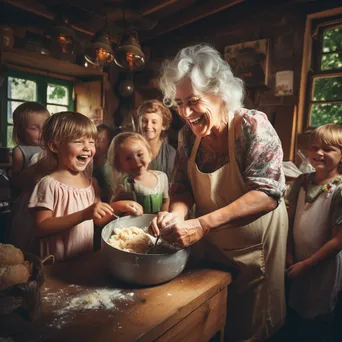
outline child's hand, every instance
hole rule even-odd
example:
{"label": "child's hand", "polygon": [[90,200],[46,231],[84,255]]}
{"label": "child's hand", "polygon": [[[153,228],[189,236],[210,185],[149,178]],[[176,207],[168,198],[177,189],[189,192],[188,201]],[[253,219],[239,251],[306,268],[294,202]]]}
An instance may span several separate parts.
{"label": "child's hand", "polygon": [[113,202],[111,205],[115,212],[119,215],[130,215],[139,216],[143,214],[143,207],[138,203],[134,201],[128,200],[120,200],[122,201]]}
{"label": "child's hand", "polygon": [[310,268],[308,264],[304,261],[301,261],[294,264],[288,268],[287,273],[289,278],[298,278]]}
{"label": "child's hand", "polygon": [[109,204],[102,202],[97,202],[85,209],[84,210],[83,214],[84,218],[84,220],[99,219],[107,215],[112,215],[113,211],[113,209]]}

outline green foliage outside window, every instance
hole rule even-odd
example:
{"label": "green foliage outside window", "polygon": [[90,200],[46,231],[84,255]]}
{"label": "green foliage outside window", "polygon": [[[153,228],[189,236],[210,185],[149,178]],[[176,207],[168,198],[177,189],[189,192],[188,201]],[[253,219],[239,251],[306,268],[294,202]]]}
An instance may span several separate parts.
{"label": "green foliage outside window", "polygon": [[313,77],[312,88],[313,86],[310,109],[310,127],[316,127],[328,123],[342,123],[342,78],[341,74],[342,66],[342,27],[327,28],[323,32],[322,39],[323,37],[320,65],[320,69],[317,74]]}
{"label": "green foliage outside window", "polygon": [[36,101],[44,105],[48,109],[51,114],[61,111],[73,110],[72,89],[72,83],[64,80],[54,79],[43,76],[10,70],[7,80],[7,86],[3,87],[0,92],[2,101],[1,102],[1,108],[3,113],[7,113],[7,115],[1,117],[2,122],[0,126],[2,126],[0,142],[0,146],[14,147],[12,142],[13,120],[12,115],[14,110],[21,104],[28,101]]}

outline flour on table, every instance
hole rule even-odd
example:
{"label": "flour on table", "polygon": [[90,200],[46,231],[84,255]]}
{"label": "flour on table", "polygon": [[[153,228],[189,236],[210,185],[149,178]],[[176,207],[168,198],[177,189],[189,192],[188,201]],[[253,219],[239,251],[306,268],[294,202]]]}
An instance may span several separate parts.
{"label": "flour on table", "polygon": [[67,306],[57,311],[59,315],[69,311],[84,310],[100,309],[100,308],[109,310],[115,308],[115,301],[119,300],[124,300],[131,299],[135,293],[129,293],[124,294],[122,290],[98,289],[83,295],[72,298]]}
{"label": "flour on table", "polygon": [[43,304],[49,305],[53,307],[53,311],[56,315],[52,320],[48,326],[60,329],[75,319],[78,311],[99,310],[99,309],[106,310],[112,310],[107,313],[113,312],[113,310],[120,310],[116,305],[120,302],[132,302],[135,293],[117,289],[101,288],[84,291],[86,289],[81,286],[72,284],[67,287],[70,289],[58,289],[53,295],[47,294],[48,288],[42,289],[42,294]]}

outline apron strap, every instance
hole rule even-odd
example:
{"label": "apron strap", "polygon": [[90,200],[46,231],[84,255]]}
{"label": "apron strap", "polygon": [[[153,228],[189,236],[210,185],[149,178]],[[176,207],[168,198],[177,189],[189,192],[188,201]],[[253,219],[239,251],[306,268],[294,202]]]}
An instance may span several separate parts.
{"label": "apron strap", "polygon": [[230,111],[228,113],[228,145],[229,159],[231,164],[237,165],[236,157],[235,144],[235,133],[234,116],[234,112]]}
{"label": "apron strap", "polygon": [[195,162],[197,152],[201,139],[201,137],[197,137],[197,135],[191,152],[190,160],[191,162]]}

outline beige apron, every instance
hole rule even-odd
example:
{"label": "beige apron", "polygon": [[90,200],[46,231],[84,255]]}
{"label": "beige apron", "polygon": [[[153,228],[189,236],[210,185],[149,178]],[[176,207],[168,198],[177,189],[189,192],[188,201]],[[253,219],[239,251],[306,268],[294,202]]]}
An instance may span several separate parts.
{"label": "beige apron", "polygon": [[[226,336],[226,341],[261,341],[269,337],[284,324],[285,312],[284,278],[286,243],[288,227],[287,211],[283,200],[276,209],[244,227],[225,229],[225,226],[213,230],[193,248],[200,251],[203,258],[227,264],[234,262],[240,267],[240,273],[229,288]],[[228,205],[243,195],[248,191],[237,164],[235,153],[235,144],[234,115],[229,113],[228,133],[229,163],[212,173],[202,173],[198,168],[195,162],[196,155],[201,138],[196,138],[188,165],[188,173],[192,188],[196,205],[196,216],[198,217]]]}

